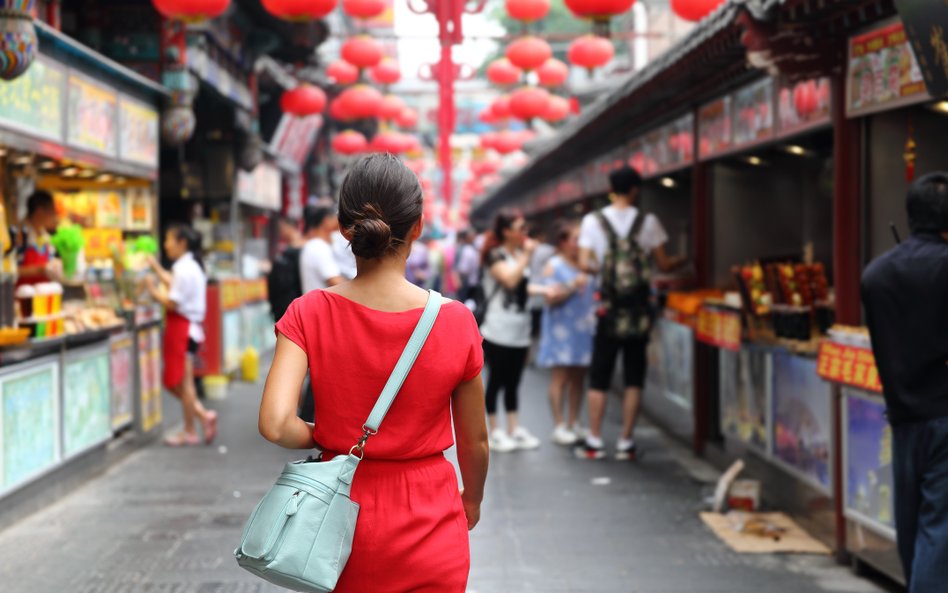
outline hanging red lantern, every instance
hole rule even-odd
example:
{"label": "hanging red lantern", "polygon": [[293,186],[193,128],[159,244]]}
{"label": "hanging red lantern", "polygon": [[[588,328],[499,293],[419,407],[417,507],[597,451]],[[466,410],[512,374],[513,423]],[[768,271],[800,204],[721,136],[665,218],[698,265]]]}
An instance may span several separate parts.
{"label": "hanging red lantern", "polygon": [[499,120],[494,114],[490,106],[488,106],[479,113],[478,118],[481,122],[489,125],[493,125],[499,122]]}
{"label": "hanging red lantern", "polygon": [[510,98],[506,95],[501,95],[494,99],[490,107],[491,110],[494,116],[498,120],[503,120],[509,118],[511,114],[510,109]]}
{"label": "hanging red lantern", "polygon": [[343,11],[351,17],[358,19],[370,19],[378,16],[385,12],[387,5],[385,0],[343,0]]}
{"label": "hanging red lantern", "polygon": [[402,129],[412,129],[417,126],[419,117],[417,111],[409,107],[405,107],[398,116],[394,122]]}
{"label": "hanging red lantern", "polygon": [[509,130],[505,130],[498,133],[494,139],[492,148],[501,154],[509,154],[518,150],[522,147],[523,140],[518,134]]}
{"label": "hanging red lantern", "polygon": [[323,18],[332,12],[337,4],[337,0],[261,0],[262,5],[268,12],[281,19],[292,21],[309,21]]}
{"label": "hanging red lantern", "polygon": [[552,88],[561,86],[567,81],[569,74],[569,67],[563,62],[555,58],[550,58],[536,70],[540,85]]}
{"label": "hanging red lantern", "polygon": [[329,103],[328,112],[330,118],[336,121],[343,122],[353,119],[347,115],[344,107],[338,97]]}
{"label": "hanging red lantern", "polygon": [[341,49],[341,56],[348,62],[361,69],[371,68],[379,64],[384,55],[381,45],[371,37],[364,35],[360,35],[347,40],[343,45]]}
{"label": "hanging red lantern", "polygon": [[153,0],[153,5],[158,12],[168,19],[179,20],[190,23],[200,22],[204,20],[216,18],[225,12],[230,4],[230,0]]}
{"label": "hanging red lantern", "polygon": [[562,97],[556,96],[551,96],[548,102],[545,112],[541,117],[548,122],[558,122],[568,118],[570,111],[570,105],[568,100]]}
{"label": "hanging red lantern", "polygon": [[500,58],[490,63],[486,69],[487,78],[493,83],[500,86],[506,86],[518,83],[523,75],[523,71],[506,58]]}
{"label": "hanging red lantern", "polygon": [[701,21],[719,6],[726,0],[671,0],[671,9],[680,18],[693,22]]}
{"label": "hanging red lantern", "polygon": [[544,89],[536,87],[523,87],[513,92],[510,98],[510,114],[519,119],[528,120],[544,115],[546,111],[550,98],[549,92]]}
{"label": "hanging red lantern", "polygon": [[326,75],[336,83],[342,85],[346,85],[354,83],[359,79],[359,72],[358,68],[349,63],[344,60],[338,60],[329,64],[326,70]]}
{"label": "hanging red lantern", "polygon": [[526,71],[530,71],[537,68],[552,57],[552,50],[548,43],[542,39],[534,36],[526,36],[513,41],[506,49],[506,57],[516,66]]}
{"label": "hanging red lantern", "polygon": [[794,106],[798,115],[804,119],[817,110],[818,106],[818,99],[816,85],[814,81],[799,82],[795,87],[793,93]]}
{"label": "hanging red lantern", "polygon": [[378,115],[382,120],[390,121],[399,118],[406,107],[404,101],[396,95],[386,95],[383,99],[378,111]]}
{"label": "hanging red lantern", "polygon": [[565,0],[566,7],[576,16],[580,18],[586,18],[598,21],[607,21],[613,17],[624,13],[631,9],[636,0]]}
{"label": "hanging red lantern", "polygon": [[370,75],[373,81],[381,85],[391,85],[399,82],[401,75],[399,67],[396,61],[391,58],[387,57],[382,59],[379,63],[370,70]]}
{"label": "hanging red lantern", "polygon": [[280,106],[283,112],[301,117],[322,113],[326,107],[327,99],[326,95],[322,89],[310,84],[303,83],[293,89],[284,92],[280,100]]}
{"label": "hanging red lantern", "polygon": [[550,0],[506,0],[505,4],[507,11],[511,18],[522,21],[527,22],[537,21],[546,17],[550,9]]}
{"label": "hanging red lantern", "polygon": [[590,71],[603,66],[609,62],[614,56],[614,48],[611,41],[602,37],[591,35],[585,35],[574,40],[569,46],[567,56],[569,60],[572,64],[586,68]]}
{"label": "hanging red lantern", "polygon": [[383,101],[383,97],[379,91],[366,85],[356,85],[345,90],[338,97],[340,113],[345,117],[351,119],[357,119],[377,117]]}
{"label": "hanging red lantern", "polygon": [[486,132],[480,135],[480,146],[485,149],[491,148],[491,149],[495,148],[498,135],[498,132]]}
{"label": "hanging red lantern", "polygon": [[396,132],[381,132],[374,137],[369,146],[369,149],[374,152],[386,152],[394,154],[399,154],[405,151],[405,143],[400,134]]}
{"label": "hanging red lantern", "polygon": [[361,133],[351,130],[347,130],[333,137],[332,144],[333,150],[342,154],[353,155],[365,151],[368,145],[366,138]]}

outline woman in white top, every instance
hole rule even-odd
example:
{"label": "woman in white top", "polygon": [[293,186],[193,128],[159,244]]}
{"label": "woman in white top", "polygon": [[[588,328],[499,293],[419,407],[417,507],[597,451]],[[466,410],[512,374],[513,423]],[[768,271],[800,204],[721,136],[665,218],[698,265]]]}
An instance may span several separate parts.
{"label": "woman in white top", "polygon": [[151,277],[147,277],[147,287],[154,298],[166,308],[166,324],[163,343],[164,363],[163,384],[173,395],[181,400],[184,423],[183,431],[164,440],[168,446],[188,446],[201,444],[195,428],[195,419],[201,420],[205,443],[210,444],[217,434],[217,413],[204,408],[198,399],[194,380],[193,359],[204,340],[203,322],[206,310],[206,291],[207,281],[200,258],[201,236],[191,227],[183,225],[174,225],[166,232],[164,247],[166,254],[174,263],[170,272],[162,268],[156,258],[150,258],[150,264],[160,280],[161,288],[155,285]]}
{"label": "woman in white top", "polygon": [[[485,392],[490,434],[490,447],[497,452],[507,452],[519,449],[533,449],[540,446],[540,441],[519,423],[518,413],[519,387],[531,339],[531,316],[527,306],[528,296],[529,264],[537,242],[527,237],[525,219],[517,213],[501,212],[496,217],[492,235],[485,244],[483,289],[487,299],[486,315],[480,327],[484,342],[485,365],[489,368],[488,384]],[[497,419],[497,400],[501,388],[504,392],[504,405],[507,417],[506,431],[500,428]]]}

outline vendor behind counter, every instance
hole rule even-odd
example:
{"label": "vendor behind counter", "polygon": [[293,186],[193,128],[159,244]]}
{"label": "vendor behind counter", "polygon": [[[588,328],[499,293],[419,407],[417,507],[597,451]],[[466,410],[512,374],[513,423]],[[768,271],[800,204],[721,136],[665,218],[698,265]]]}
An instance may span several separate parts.
{"label": "vendor behind counter", "polygon": [[51,194],[45,191],[39,190],[30,195],[27,202],[27,216],[22,227],[12,230],[13,246],[17,251],[18,275],[16,286],[33,285],[49,281],[62,276],[62,266],[51,243],[51,232],[55,230],[59,222],[54,200]]}

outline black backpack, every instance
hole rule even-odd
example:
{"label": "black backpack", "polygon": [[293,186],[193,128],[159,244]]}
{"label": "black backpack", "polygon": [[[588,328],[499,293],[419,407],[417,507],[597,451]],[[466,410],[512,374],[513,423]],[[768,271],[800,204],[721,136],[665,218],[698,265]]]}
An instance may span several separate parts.
{"label": "black backpack", "polygon": [[619,236],[601,210],[595,214],[607,237],[608,246],[601,269],[600,298],[599,314],[606,324],[605,328],[611,337],[622,339],[648,336],[654,318],[650,300],[650,290],[651,272],[649,254],[642,249],[637,240],[647,215],[644,211],[639,211],[628,235],[624,237]]}
{"label": "black backpack", "polygon": [[300,271],[300,261],[301,249],[292,247],[287,249],[276,258],[267,279],[268,296],[274,321],[279,321],[291,303],[303,294]]}

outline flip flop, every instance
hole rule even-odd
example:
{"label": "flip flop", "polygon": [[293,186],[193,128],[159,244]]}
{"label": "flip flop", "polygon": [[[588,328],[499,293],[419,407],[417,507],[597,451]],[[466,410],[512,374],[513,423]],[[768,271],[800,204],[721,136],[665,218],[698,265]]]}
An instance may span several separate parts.
{"label": "flip flop", "polygon": [[164,445],[171,447],[196,446],[200,444],[200,439],[196,434],[192,434],[181,432],[171,436],[164,438]]}
{"label": "flip flop", "polygon": [[217,425],[218,415],[216,411],[208,411],[205,419],[203,422],[203,427],[205,439],[204,438],[206,444],[211,444],[216,437],[218,430]]}

